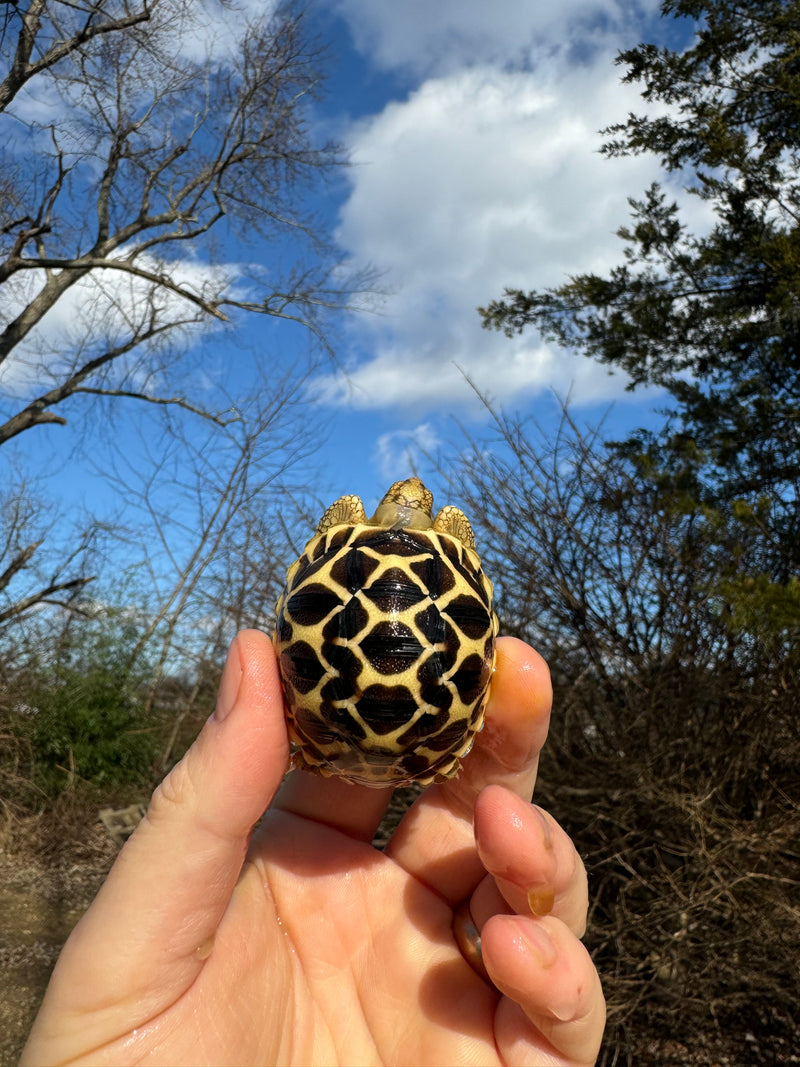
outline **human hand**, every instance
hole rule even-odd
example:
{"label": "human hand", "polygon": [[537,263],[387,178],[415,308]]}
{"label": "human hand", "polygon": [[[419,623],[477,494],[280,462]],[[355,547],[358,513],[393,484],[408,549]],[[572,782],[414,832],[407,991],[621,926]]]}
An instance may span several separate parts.
{"label": "human hand", "polygon": [[[549,718],[550,680],[543,660],[518,640],[501,638],[486,722],[458,778],[426,790],[401,821],[383,854],[370,844],[392,793],[294,771],[281,783],[289,756],[281,693],[270,640],[258,631],[244,631],[232,642],[216,708],[189,752],[156,790],[145,818],[122,850],[104,885],[64,947],[22,1057],[22,1063],[287,1064],[594,1064],[604,1027],[604,1002],[597,973],[580,941],[588,914],[585,871],[568,837],[553,819],[528,803]],[[454,912],[466,900],[481,935],[485,979],[464,958],[453,935]]]}

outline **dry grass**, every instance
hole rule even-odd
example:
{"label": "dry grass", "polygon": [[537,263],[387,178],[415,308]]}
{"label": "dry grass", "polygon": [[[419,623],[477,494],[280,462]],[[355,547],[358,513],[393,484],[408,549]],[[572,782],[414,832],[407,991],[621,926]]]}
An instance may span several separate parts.
{"label": "dry grass", "polygon": [[571,832],[590,872],[591,907],[588,942],[603,979],[608,1002],[609,1018],[601,1065],[646,1064],[681,1067],[687,1064],[776,1065],[800,1063],[800,1017],[797,1000],[800,934],[800,808],[785,795],[779,808],[744,819],[733,812],[711,787],[699,794],[688,782],[663,782],[647,764],[585,767],[581,787],[572,789],[548,778],[545,759],[538,801],[551,808]]}

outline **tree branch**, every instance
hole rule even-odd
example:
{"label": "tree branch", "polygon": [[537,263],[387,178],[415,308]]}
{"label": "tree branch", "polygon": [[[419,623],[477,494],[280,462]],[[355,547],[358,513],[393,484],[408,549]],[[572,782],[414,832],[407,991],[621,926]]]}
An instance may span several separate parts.
{"label": "tree branch", "polygon": [[0,85],[0,113],[4,110],[26,82],[41,72],[50,68],[94,38],[102,35],[125,30],[149,20],[151,15],[147,4],[138,12],[123,18],[111,20],[96,25],[91,22],[100,7],[91,8],[84,26],[70,38],[55,42],[38,60],[30,61],[36,37],[41,28],[42,15],[47,6],[47,0],[31,0],[23,19],[14,60],[7,76]]}
{"label": "tree branch", "polygon": [[82,382],[94,372],[146,341],[160,335],[181,323],[172,323],[155,325],[151,318],[151,325],[146,329],[137,333],[125,343],[110,349],[94,359],[89,361],[76,371],[64,382],[36,398],[20,411],[0,426],[0,445],[35,425],[50,423],[66,424],[66,419],[45,410],[48,406],[58,404],[77,391]]}
{"label": "tree branch", "polygon": [[55,593],[64,592],[76,593],[87,584],[94,580],[93,576],[54,583],[13,603],[0,613],[0,625],[11,619],[18,618],[33,607],[41,603],[55,603],[64,607],[70,607],[69,603],[60,600],[55,602],[51,599]]}
{"label": "tree branch", "polygon": [[223,428],[234,422],[241,421],[241,416],[237,414],[227,419],[191,404],[184,397],[164,397],[152,396],[136,391],[130,391],[119,389],[104,389],[79,386],[73,393],[130,398],[157,405],[171,405],[176,406],[207,420]]}
{"label": "tree branch", "polygon": [[167,290],[195,304],[208,314],[222,321],[228,321],[227,316],[217,308],[215,304],[184,288],[176,282],[167,274],[150,271],[137,265],[130,256],[125,259],[106,258],[89,255],[74,259],[66,259],[50,257],[20,258],[16,261],[15,271],[37,269],[51,270],[56,269],[62,272],[77,271],[81,277],[91,270],[102,269],[116,271],[129,274]]}
{"label": "tree branch", "polygon": [[43,543],[41,539],[20,550],[6,569],[0,575],[0,590],[4,589],[8,586],[15,575],[25,568],[39,546]]}

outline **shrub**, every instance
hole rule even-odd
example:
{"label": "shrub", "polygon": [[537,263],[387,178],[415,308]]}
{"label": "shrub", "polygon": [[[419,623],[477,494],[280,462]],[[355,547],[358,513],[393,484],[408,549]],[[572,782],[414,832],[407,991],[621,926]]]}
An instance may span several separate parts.
{"label": "shrub", "polygon": [[13,687],[19,699],[6,712],[9,729],[29,747],[32,784],[50,799],[82,782],[105,790],[133,783],[149,787],[160,725],[144,712],[141,698],[144,668],[130,666],[130,651],[136,636],[135,627],[108,612],[100,619],[71,623],[54,650],[28,663],[16,676]]}

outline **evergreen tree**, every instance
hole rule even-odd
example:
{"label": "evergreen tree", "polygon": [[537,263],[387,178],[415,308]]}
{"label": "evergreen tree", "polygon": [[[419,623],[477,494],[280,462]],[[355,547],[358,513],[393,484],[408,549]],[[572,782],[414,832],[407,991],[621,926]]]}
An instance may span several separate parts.
{"label": "evergreen tree", "polygon": [[[669,429],[657,440],[640,435],[628,448],[644,450],[659,467],[686,472],[715,506],[725,502],[752,516],[768,502],[771,534],[787,544],[800,544],[797,493],[800,468],[800,2],[796,0],[663,0],[664,17],[695,20],[695,34],[683,51],[644,43],[617,56],[628,69],[624,80],[641,84],[644,101],[660,106],[656,117],[631,114],[625,122],[604,130],[606,156],[656,153],[666,170],[685,177],[689,191],[704,201],[713,222],[706,232],[691,233],[678,206],[657,183],[631,203],[632,222],[618,232],[625,245],[623,262],[606,277],[581,273],[554,289],[527,293],[513,289],[481,311],[485,324],[511,334],[533,324],[547,337],[628,373],[632,388],[651,383],[666,388],[675,400]],[[783,557],[783,576],[800,558],[797,550]]]}

